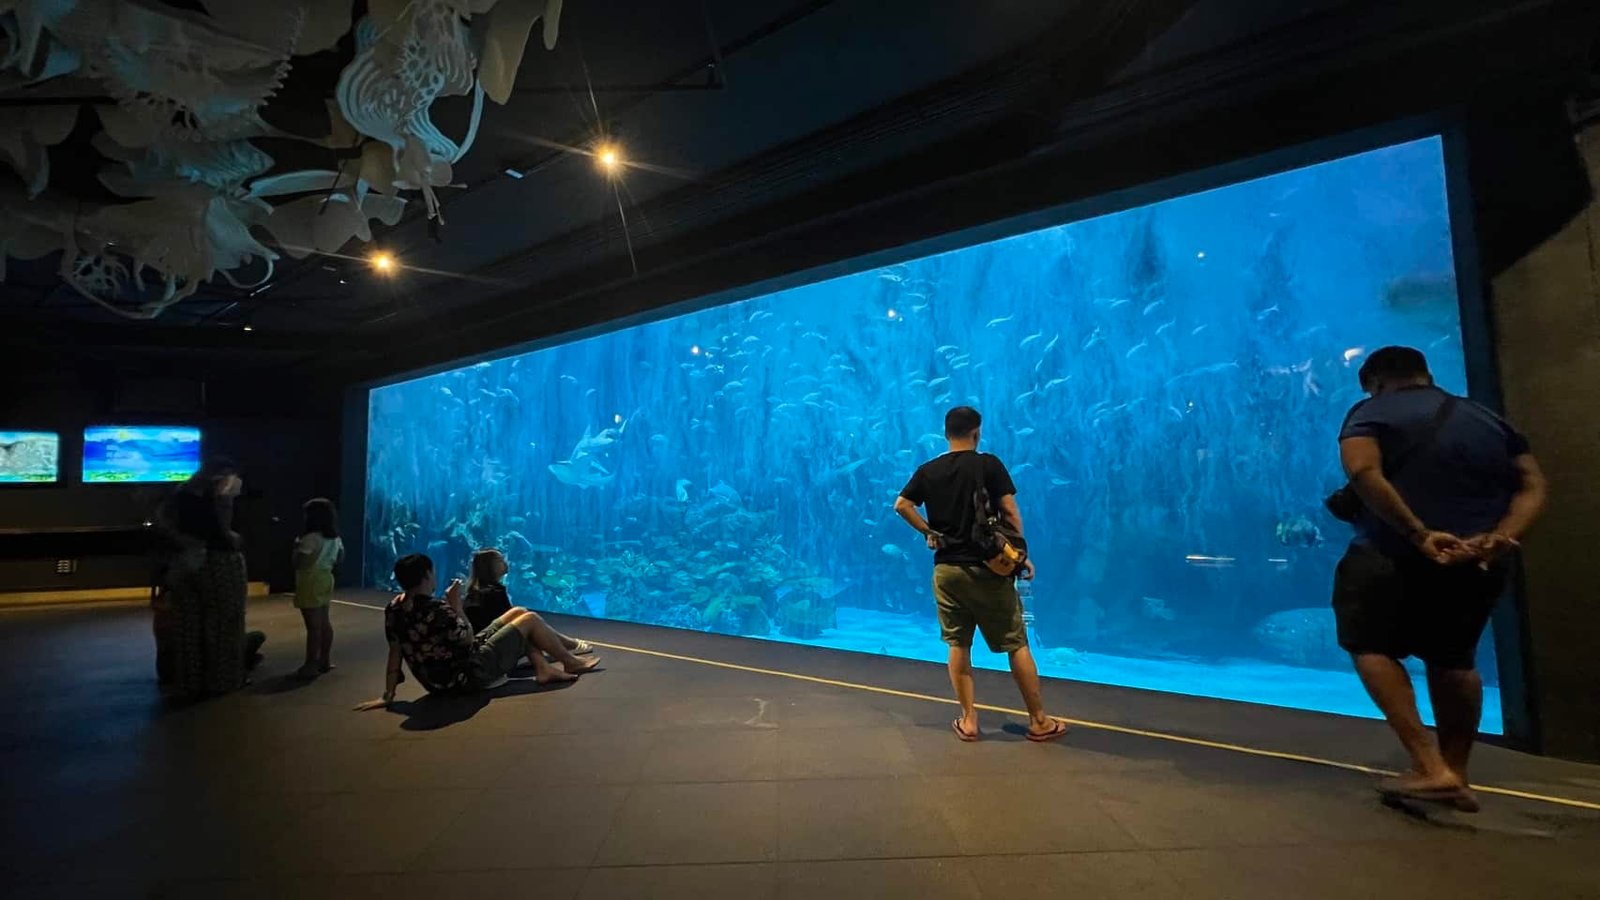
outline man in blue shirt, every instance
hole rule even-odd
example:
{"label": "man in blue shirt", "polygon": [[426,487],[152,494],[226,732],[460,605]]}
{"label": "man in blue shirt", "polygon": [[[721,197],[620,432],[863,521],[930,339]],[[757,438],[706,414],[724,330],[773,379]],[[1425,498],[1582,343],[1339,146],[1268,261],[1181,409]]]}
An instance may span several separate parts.
{"label": "man in blue shirt", "polygon": [[[1386,347],[1371,354],[1359,371],[1361,386],[1371,396],[1349,411],[1340,434],[1340,459],[1364,507],[1355,522],[1357,533],[1335,574],[1334,601],[1340,646],[1351,654],[1363,683],[1411,757],[1411,770],[1379,786],[1385,795],[1446,803],[1473,812],[1478,803],[1468,788],[1467,764],[1481,714],[1482,682],[1475,665],[1476,646],[1506,583],[1506,560],[1543,507],[1546,484],[1525,438],[1488,409],[1435,387],[1422,352],[1407,347]],[[1425,663],[1439,741],[1435,744],[1421,721],[1410,679],[1399,660],[1414,654]]]}

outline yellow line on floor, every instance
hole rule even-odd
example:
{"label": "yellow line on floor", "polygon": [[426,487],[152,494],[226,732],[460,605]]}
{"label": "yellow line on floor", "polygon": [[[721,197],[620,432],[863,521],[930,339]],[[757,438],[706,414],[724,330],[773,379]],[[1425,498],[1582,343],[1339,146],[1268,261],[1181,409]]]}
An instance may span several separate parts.
{"label": "yellow line on floor", "polygon": [[[1124,726],[1057,716],[1053,717],[1072,726],[1238,753],[1257,757],[1309,764],[1371,775],[1388,776],[1398,774],[1390,770],[1324,758]],[[956,705],[956,701],[950,698],[727,662],[590,640],[596,647],[731,670],[948,705]],[[1600,812],[1600,803],[1474,783],[1471,788],[1478,792]],[[1026,718],[1026,710],[976,703],[979,710]],[[342,605],[381,610],[383,607],[334,599]]]}

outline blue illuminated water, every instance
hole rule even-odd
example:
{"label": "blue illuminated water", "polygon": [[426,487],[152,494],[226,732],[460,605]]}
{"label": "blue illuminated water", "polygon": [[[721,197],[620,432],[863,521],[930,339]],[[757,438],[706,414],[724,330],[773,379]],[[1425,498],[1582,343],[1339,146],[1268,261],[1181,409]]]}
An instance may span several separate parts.
{"label": "blue illuminated water", "polygon": [[[951,404],[973,404],[985,414],[985,446],[1011,467],[1039,575],[1032,600],[1034,643],[1045,675],[1366,716],[1374,712],[1335,642],[1329,600],[1333,567],[1350,532],[1322,511],[1319,498],[1341,482],[1335,437],[1344,412],[1360,397],[1354,373],[1364,351],[1396,342],[1424,348],[1443,387],[1464,391],[1464,371],[1441,145],[1431,138],[1098,218],[1037,231],[373,390],[370,399],[365,578],[385,586],[396,555],[424,550],[448,573],[462,573],[474,547],[497,545],[509,554],[513,602],[534,608],[942,661],[933,613],[928,552],[890,506],[916,465],[943,451],[942,416]],[[1484,730],[1500,731],[1498,694],[1486,701]],[[1004,659],[978,653],[980,663],[1003,669]]]}

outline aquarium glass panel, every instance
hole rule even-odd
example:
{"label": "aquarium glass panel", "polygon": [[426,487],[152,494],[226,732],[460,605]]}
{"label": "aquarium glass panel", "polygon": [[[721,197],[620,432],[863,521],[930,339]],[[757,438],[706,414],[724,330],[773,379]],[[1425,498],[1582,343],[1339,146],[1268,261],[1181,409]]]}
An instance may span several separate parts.
{"label": "aquarium glass panel", "polygon": [[[1374,712],[1336,643],[1329,601],[1333,569],[1351,532],[1324,513],[1319,500],[1342,482],[1335,437],[1346,410],[1360,398],[1355,372],[1366,352],[1387,343],[1423,347],[1447,390],[1466,390],[1441,140],[1430,138],[816,283],[375,389],[370,393],[365,552],[367,582],[386,586],[396,556],[425,550],[451,575],[463,573],[472,549],[493,544],[508,553],[512,601],[530,608],[942,662],[931,592],[931,555],[890,506],[918,464],[944,451],[942,416],[951,405],[972,404],[984,413],[984,446],[1010,466],[1039,576],[1026,603],[1038,662],[1048,676],[1367,716]],[[1491,686],[1484,728],[1500,731],[1499,698]],[[1005,659],[978,649],[979,664],[1004,669]]]}
{"label": "aquarium glass panel", "polygon": [[91,484],[158,482],[180,482],[192,475],[200,467],[201,433],[198,428],[188,427],[104,426],[84,429],[83,482]]}
{"label": "aquarium glass panel", "polygon": [[0,431],[0,484],[34,483],[39,484],[58,482],[59,452],[60,436],[55,432],[23,431]]}

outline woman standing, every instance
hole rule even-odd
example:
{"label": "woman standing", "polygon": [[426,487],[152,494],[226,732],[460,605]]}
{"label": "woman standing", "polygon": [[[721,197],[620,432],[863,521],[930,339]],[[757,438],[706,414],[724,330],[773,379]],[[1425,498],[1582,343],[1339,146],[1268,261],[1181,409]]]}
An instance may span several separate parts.
{"label": "woman standing", "polygon": [[239,537],[231,528],[234,502],[243,487],[235,465],[226,459],[210,459],[168,500],[163,517],[177,544],[167,574],[167,583],[177,620],[174,675],[175,689],[182,695],[196,698],[228,693],[244,685],[247,649],[244,625],[247,588],[245,562]]}
{"label": "woman standing", "polygon": [[331,670],[330,654],[333,635],[329,614],[334,585],[333,570],[343,558],[344,552],[337,525],[337,512],[333,503],[325,498],[315,498],[304,505],[304,526],[295,547],[293,558],[295,573],[295,605],[302,614],[307,634],[305,662],[298,672],[299,677],[308,679]]}

